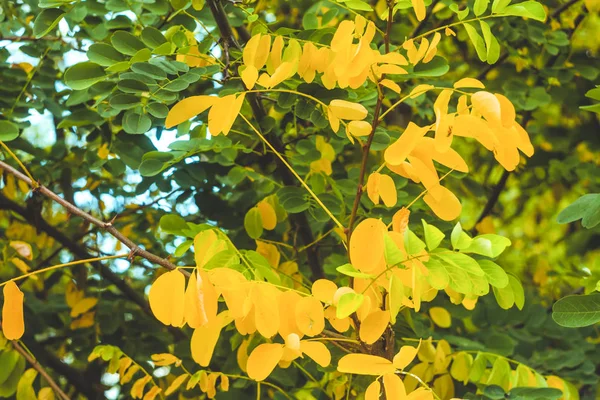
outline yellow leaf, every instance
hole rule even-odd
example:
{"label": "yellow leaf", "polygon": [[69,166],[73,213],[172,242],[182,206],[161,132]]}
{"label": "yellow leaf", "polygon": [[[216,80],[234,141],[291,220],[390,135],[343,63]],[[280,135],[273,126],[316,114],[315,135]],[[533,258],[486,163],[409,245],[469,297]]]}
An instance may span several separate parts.
{"label": "yellow leaf", "polygon": [[368,196],[371,201],[375,204],[379,204],[380,195],[379,194],[379,187],[381,176],[381,174],[375,172],[370,174],[368,178],[366,187]]}
{"label": "yellow leaf", "polygon": [[218,295],[214,286],[210,281],[208,275],[204,270],[196,269],[191,274],[185,294],[184,307],[184,312],[185,322],[192,328],[197,328],[206,324],[216,317],[218,309]]}
{"label": "yellow leaf", "polygon": [[411,0],[412,6],[415,12],[418,21],[422,21],[425,17],[426,15],[426,9],[425,4],[423,0]]}
{"label": "yellow leaf", "polygon": [[372,130],[372,125],[366,121],[352,121],[348,123],[347,128],[349,130],[350,134],[356,137],[368,136]]}
{"label": "yellow leaf", "polygon": [[380,400],[381,385],[379,381],[375,380],[368,386],[366,391],[365,394],[365,400]]}
{"label": "yellow leaf", "polygon": [[[30,267],[22,260],[18,258],[14,257],[9,260],[21,271],[21,272],[26,273],[30,271]],[[37,278],[36,274],[31,277],[33,278]]]}
{"label": "yellow leaf", "polygon": [[290,310],[295,310],[297,302],[302,298],[297,292],[289,290],[291,291],[285,291],[279,295],[278,303],[280,324],[279,329],[279,334],[283,337],[287,337],[289,334],[294,333],[301,334],[296,322],[296,317],[295,312],[290,312]]}
{"label": "yellow leaf", "polygon": [[261,381],[267,378],[282,358],[284,350],[282,344],[261,344],[253,350],[248,359],[247,364],[247,371],[249,377],[257,381]]}
{"label": "yellow leaf", "polygon": [[350,318],[348,317],[340,319],[337,318],[337,311],[335,306],[329,306],[324,312],[325,317],[329,322],[335,330],[341,333],[345,332],[349,329],[350,325]]}
{"label": "yellow leaf", "polygon": [[220,389],[225,392],[227,392],[229,389],[229,378],[227,375],[221,374],[220,377],[221,381],[220,382]]}
{"label": "yellow leaf", "polygon": [[400,377],[393,373],[388,373],[383,376],[383,382],[387,400],[388,399],[403,400],[407,399],[406,390],[404,384],[400,378]]}
{"label": "yellow leaf", "polygon": [[359,336],[362,341],[368,344],[372,344],[378,340],[382,336],[386,329],[390,320],[390,315],[389,311],[385,310],[376,310],[367,316],[362,322],[360,326]]}
{"label": "yellow leaf", "polygon": [[79,318],[71,322],[70,327],[70,329],[74,330],[77,329],[81,329],[90,327],[94,325],[95,312],[91,311],[93,312],[89,312],[85,313]]}
{"label": "yellow leaf", "polygon": [[238,365],[243,372],[246,372],[247,370],[248,353],[247,352],[250,342],[250,340],[246,339],[245,338],[239,346],[236,352],[236,358]]}
{"label": "yellow leaf", "polygon": [[33,256],[32,248],[31,245],[25,242],[21,241],[10,241],[9,245],[22,257],[28,260],[32,260]]}
{"label": "yellow leaf", "polygon": [[159,366],[168,366],[174,364],[181,364],[181,360],[175,356],[171,354],[167,353],[162,353],[158,354],[154,354],[150,356],[153,361],[154,365]]}
{"label": "yellow leaf", "polygon": [[438,395],[441,399],[451,399],[454,395],[454,383],[450,375],[447,373],[436,378],[433,383],[433,389]]}
{"label": "yellow leaf", "polygon": [[190,344],[192,357],[196,363],[204,367],[208,366],[210,362],[224,322],[224,314],[222,313],[210,321],[205,325],[195,329]]}
{"label": "yellow leaf", "polygon": [[53,390],[49,387],[45,387],[41,389],[38,394],[38,400],[54,400],[55,398]]}
{"label": "yellow leaf", "polygon": [[482,116],[489,122],[495,124],[500,124],[502,118],[501,107],[500,102],[497,97],[492,94],[488,92],[483,91],[479,91],[471,95],[471,102],[473,106],[473,111]]}
{"label": "yellow leaf", "polygon": [[243,93],[237,96],[234,94],[222,97],[215,100],[209,112],[208,119],[208,130],[212,136],[216,136],[220,134],[227,135],[240,112],[245,96]]}
{"label": "yellow leaf", "polygon": [[260,44],[261,38],[261,34],[259,33],[248,40],[244,48],[242,56],[243,56],[243,63],[247,66],[254,66],[254,63],[256,56],[257,51]]}
{"label": "yellow leaf", "polygon": [[173,106],[169,112],[165,121],[165,127],[168,129],[181,123],[184,122],[210,108],[219,98],[212,96],[200,95],[202,96],[193,96],[182,100]]}
{"label": "yellow leaf", "polygon": [[438,326],[442,328],[450,328],[452,320],[450,313],[445,309],[441,307],[432,307],[429,311],[430,316],[433,322]]}
{"label": "yellow leaf", "polygon": [[387,230],[386,225],[380,220],[372,218],[368,218],[360,222],[353,232],[349,243],[350,255],[350,260],[352,265],[359,270],[367,273],[376,269],[381,264],[384,259],[384,250],[385,248],[384,235]]}
{"label": "yellow leaf", "polygon": [[381,85],[388,88],[398,94],[400,94],[401,90],[400,86],[394,82],[389,79],[384,79],[380,81],[380,83]]}
{"label": "yellow leaf", "polygon": [[126,370],[132,365],[133,361],[131,358],[127,357],[122,357],[119,361],[119,366],[118,373],[121,378],[124,376]]}
{"label": "yellow leaf", "polygon": [[330,102],[329,107],[332,111],[333,115],[340,119],[345,120],[363,120],[367,116],[368,112],[366,108],[360,104],[337,99]]}
{"label": "yellow leaf", "polygon": [[456,36],[456,34],[453,30],[448,27],[447,28],[446,26],[445,31],[446,36]]}
{"label": "yellow leaf", "polygon": [[464,78],[454,83],[453,87],[457,89],[460,88],[477,88],[484,89],[485,87],[483,83],[479,80],[474,78]]}
{"label": "yellow leaf", "polygon": [[397,192],[395,184],[393,180],[389,175],[381,174],[379,188],[379,193],[384,203],[387,207],[392,207],[396,205],[397,201]]}
{"label": "yellow leaf", "polygon": [[143,400],[154,400],[161,391],[162,393],[162,389],[161,388],[157,386],[153,386],[146,394],[145,396],[144,394]]}
{"label": "yellow leaf", "polygon": [[277,223],[277,219],[275,211],[273,207],[266,201],[262,199],[257,205],[259,212],[261,216],[263,228],[268,230],[272,230],[276,227]]}
{"label": "yellow leaf", "polygon": [[244,68],[240,75],[243,82],[247,89],[250,90],[253,88],[258,78],[259,74],[258,70],[254,67],[254,66],[250,65]]}
{"label": "yellow leaf", "polygon": [[344,356],[339,360],[337,369],[339,372],[363,375],[372,375],[377,376],[390,373],[394,373],[395,368],[392,363],[392,362],[382,357],[365,354],[349,354]]}
{"label": "yellow leaf", "polygon": [[166,390],[164,394],[166,395],[164,396],[168,396],[173,393],[188,379],[189,375],[187,374],[182,374],[173,380],[172,382]]}
{"label": "yellow leaf", "polygon": [[216,254],[227,249],[227,243],[223,240],[219,239],[216,231],[211,229],[202,231],[195,236],[194,241],[195,262],[198,267],[203,267]]}
{"label": "yellow leaf", "polygon": [[146,385],[152,378],[150,375],[146,375],[146,376],[137,380],[133,385],[130,393],[132,398],[135,399],[142,398],[143,394],[144,388]]}
{"label": "yellow leaf", "polygon": [[393,360],[393,364],[396,369],[402,370],[406,368],[414,359],[417,355],[421,344],[421,340],[420,339],[419,344],[416,348],[412,346],[402,346],[399,352],[394,356]]}
{"label": "yellow leaf", "polygon": [[423,63],[427,63],[433,59],[437,52],[437,46],[438,44],[441,39],[441,34],[438,32],[436,32],[422,61]]}
{"label": "yellow leaf", "polygon": [[409,124],[398,140],[392,144],[385,150],[384,156],[385,162],[393,166],[402,164],[408,156],[427,132],[429,127],[421,127],[411,122]]}
{"label": "yellow leaf", "polygon": [[322,302],[332,304],[334,295],[338,288],[336,284],[330,280],[324,279],[319,279],[313,283],[312,288],[312,293],[315,298]]}
{"label": "yellow leaf", "polygon": [[426,155],[442,165],[460,172],[468,172],[469,170],[468,166],[462,157],[453,149],[449,148],[444,152],[438,151],[435,147],[435,139],[428,137],[422,137],[413,152],[413,153],[422,159]]}
{"label": "yellow leaf", "polygon": [[444,89],[439,95],[434,104],[434,112],[436,117],[435,130],[435,150],[442,153],[447,151],[449,149],[452,142],[453,134],[452,134],[454,115],[448,115],[448,104],[453,92],[451,89]]}
{"label": "yellow leaf", "polygon": [[462,207],[457,197],[449,190],[442,186],[438,186],[441,188],[440,193],[441,195],[439,199],[435,199],[430,193],[425,194],[423,198],[424,201],[438,217],[445,221],[450,221],[456,219],[461,214]]}
{"label": "yellow leaf", "polygon": [[140,367],[136,365],[132,365],[123,376],[122,374],[119,382],[122,386],[123,385],[127,383],[130,382],[136,372],[137,373],[140,369]]}
{"label": "yellow leaf", "polygon": [[251,294],[252,303],[254,306],[254,311],[256,328],[261,335],[267,338],[274,336],[278,332],[280,325],[278,299],[281,292],[277,289],[268,285],[256,283],[253,287]]}
{"label": "yellow leaf", "polygon": [[279,262],[281,257],[281,255],[278,249],[274,244],[268,243],[258,240],[256,241],[257,247],[256,251],[267,259],[269,263],[273,268],[277,268],[279,266]]}
{"label": "yellow leaf", "polygon": [[72,318],[75,318],[84,313],[88,311],[92,308],[98,303],[98,299],[96,298],[83,298],[73,307],[70,314]]}
{"label": "yellow leaf", "polygon": [[322,303],[314,297],[304,297],[297,302],[295,312],[296,322],[300,331],[308,336],[315,336],[321,333],[324,328],[324,313]]}
{"label": "yellow leaf", "polygon": [[2,331],[7,340],[17,340],[21,338],[24,333],[23,301],[24,295],[13,280],[7,282],[3,289],[4,301],[2,312]]}
{"label": "yellow leaf", "polygon": [[182,273],[177,270],[173,270],[164,274],[157,278],[150,288],[149,297],[149,301],[151,309],[156,318],[164,324],[179,327],[184,325],[185,291],[185,278]]}
{"label": "yellow leaf", "polygon": [[415,98],[426,93],[426,92],[435,88],[433,85],[427,84],[419,84],[421,85],[417,85],[410,93],[409,96],[414,99]]}
{"label": "yellow leaf", "polygon": [[319,365],[324,368],[330,365],[331,361],[331,354],[327,348],[323,343],[315,341],[300,341],[300,348],[301,352],[305,354],[309,357]]}

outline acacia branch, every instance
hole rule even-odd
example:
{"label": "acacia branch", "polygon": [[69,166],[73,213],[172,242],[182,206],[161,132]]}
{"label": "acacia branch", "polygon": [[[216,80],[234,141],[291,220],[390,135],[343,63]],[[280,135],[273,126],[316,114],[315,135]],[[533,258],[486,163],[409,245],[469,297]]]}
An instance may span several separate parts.
{"label": "acacia branch", "polygon": [[26,350],[16,341],[13,340],[12,343],[14,349],[23,356],[40,375],[43,376],[53,390],[61,399],[66,400],[70,400],[70,399],[59,386],[45,370],[41,364]]}
{"label": "acacia branch", "polygon": [[0,168],[13,175],[33,188],[35,192],[40,193],[61,205],[71,214],[76,215],[106,231],[130,249],[130,261],[137,255],[151,262],[162,266],[170,270],[176,269],[176,266],[167,260],[145,250],[141,248],[130,239],[119,231],[113,226],[111,221],[105,222],[87,213],[42,185],[38,184],[22,173],[5,162],[0,161]]}
{"label": "acacia branch", "polygon": [[[225,45],[225,53],[229,50],[229,44],[241,50],[241,47],[233,35],[233,31],[230,24],[223,6],[219,0],[207,0],[208,5],[212,15],[219,30],[221,39]],[[313,242],[314,238],[308,219],[304,213],[289,214],[289,220],[298,232],[305,246]],[[307,262],[313,278],[318,279],[323,278],[325,274],[318,255],[318,247],[314,246],[306,249]],[[248,93],[246,96],[250,105],[255,119],[260,123],[267,114],[256,93]],[[277,169],[283,183],[287,186],[296,186],[296,182],[294,177],[288,169],[277,159],[280,168]],[[284,146],[281,140],[277,135],[273,135],[270,141],[274,148],[279,152],[283,154],[284,150]],[[246,30],[242,28],[237,28],[241,38],[246,41],[251,37]]]}

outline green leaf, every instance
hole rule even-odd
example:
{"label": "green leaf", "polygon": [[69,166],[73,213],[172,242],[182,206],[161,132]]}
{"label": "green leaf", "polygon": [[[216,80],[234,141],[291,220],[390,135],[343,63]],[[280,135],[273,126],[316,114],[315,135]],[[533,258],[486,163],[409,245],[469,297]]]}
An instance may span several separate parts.
{"label": "green leaf", "polygon": [[363,1],[359,0],[352,0],[348,1],[345,1],[344,4],[349,8],[353,10],[360,11],[371,11],[373,10],[371,6],[367,3]]}
{"label": "green leaf", "polygon": [[166,214],[161,217],[159,224],[160,229],[166,233],[178,235],[180,234],[180,232],[187,229],[187,223],[181,216],[173,214]]}
{"label": "green leaf", "polygon": [[560,325],[565,327],[574,328],[589,326],[594,324],[600,321],[600,293],[593,293],[588,295],[573,295],[565,297],[557,301],[553,306],[553,312],[552,316],[555,322]]}
{"label": "green leaf", "polygon": [[111,37],[111,43],[115,49],[123,54],[131,56],[135,55],[138,51],[144,49],[145,47],[144,43],[139,39],[132,34],[128,32],[124,31],[116,31]]}
{"label": "green leaf", "polygon": [[510,390],[510,398],[520,400],[536,400],[540,399],[549,400],[557,400],[563,397],[563,392],[559,389],[547,387],[543,388],[529,387],[515,387]]}
{"label": "green leaf", "polygon": [[269,283],[278,285],[282,282],[279,276],[272,266],[269,264],[268,260],[256,251],[250,250],[251,251],[246,251],[244,255],[251,265],[257,269],[257,270]]}
{"label": "green leaf", "polygon": [[473,362],[472,368],[469,374],[469,380],[473,382],[478,383],[483,377],[487,367],[487,358],[483,353],[478,353]]}
{"label": "green leaf", "polygon": [[402,301],[405,296],[404,291],[404,287],[400,279],[397,275],[391,275],[389,283],[389,288],[388,292],[389,296],[389,300],[390,320],[393,326],[396,322],[396,318],[403,305]]}
{"label": "green leaf", "polygon": [[[427,277],[428,283],[434,288],[438,290],[444,290],[450,283],[450,276],[447,270],[443,264],[438,260],[434,258],[430,258],[430,260],[424,263],[429,271],[429,275]],[[466,293],[470,292],[471,285],[467,285],[462,291],[458,291],[461,293]],[[468,279],[468,274],[464,273],[463,279]],[[457,285],[453,284],[453,288]]]}
{"label": "green leaf", "polygon": [[111,46],[107,44],[103,43],[95,43],[90,46],[87,53],[89,60],[102,66],[108,67],[123,61],[124,59],[123,55],[116,50]]}
{"label": "green leaf", "polygon": [[144,44],[148,47],[153,50],[158,47],[168,42],[167,40],[161,32],[157,29],[153,27],[147,27],[142,30],[141,35],[141,39]]}
{"label": "green leaf", "polygon": [[489,385],[484,388],[483,393],[485,397],[493,400],[498,400],[505,399],[505,392],[503,388],[497,385]]}
{"label": "green leaf", "polygon": [[597,88],[592,89],[587,92],[586,92],[585,96],[594,100],[596,100],[600,101],[600,87],[595,87]]}
{"label": "green leaf", "polygon": [[337,271],[342,274],[356,278],[361,278],[365,279],[374,278],[374,275],[363,273],[354,268],[350,263],[348,263],[343,265],[336,268]]}
{"label": "green leaf", "polygon": [[468,36],[470,40],[474,46],[478,56],[481,61],[486,61],[487,57],[487,53],[485,44],[484,39],[480,36],[475,27],[474,27],[469,23],[464,23],[464,26],[467,32]]}
{"label": "green leaf", "polygon": [[154,79],[161,80],[166,79],[167,75],[165,71],[159,67],[155,65],[151,64],[147,62],[139,62],[131,65],[131,69],[135,72],[149,77]]}
{"label": "green leaf", "polygon": [[493,64],[497,62],[499,58],[500,54],[500,46],[498,41],[492,33],[489,25],[486,21],[480,20],[480,26],[482,30],[485,43],[487,50],[487,64]]}
{"label": "green leaf", "polygon": [[[493,234],[484,234],[476,237],[473,241],[481,240],[485,240],[491,242],[491,251],[490,255],[484,254],[492,258],[495,258],[502,254],[507,247],[511,245],[511,241],[507,238],[499,235]],[[462,251],[476,252],[471,250],[471,246],[480,247],[482,246],[482,242],[473,245],[473,243],[468,247]]]}
{"label": "green leaf", "polygon": [[244,218],[244,226],[247,233],[252,239],[258,239],[262,235],[263,231],[262,217],[257,207],[252,207],[246,214]]}
{"label": "green leaf", "polygon": [[447,73],[450,68],[446,59],[440,56],[435,56],[432,60],[427,63],[420,63],[415,66],[413,70],[412,74],[421,77],[436,77],[441,76]]}
{"label": "green leaf", "polygon": [[148,86],[143,82],[131,79],[124,79],[119,81],[117,85],[118,89],[125,93],[132,93],[137,94],[150,91],[149,90]]}
{"label": "green leaf", "polygon": [[404,231],[404,244],[406,252],[410,256],[417,254],[421,252],[426,249],[426,244],[421,240],[408,228]]}
{"label": "green leaf", "polygon": [[0,386],[8,379],[16,365],[20,357],[19,353],[13,350],[5,350],[0,353]]}
{"label": "green leaf", "polygon": [[130,134],[142,134],[151,129],[152,123],[151,119],[145,114],[132,110],[128,110],[123,117],[123,127],[126,132]]}
{"label": "green leaf", "polygon": [[492,13],[500,13],[510,4],[511,0],[494,0],[492,4]]}
{"label": "green leaf", "polygon": [[478,262],[481,268],[484,272],[486,278],[490,285],[500,288],[505,288],[509,283],[509,277],[506,273],[500,266],[493,262],[489,260],[479,260]]}
{"label": "green leaf", "polygon": [[497,385],[501,387],[506,391],[507,391],[509,387],[511,374],[511,370],[510,365],[506,359],[498,356],[494,362],[491,372],[486,383],[488,385]]}
{"label": "green leaf", "polygon": [[441,261],[454,267],[465,271],[466,272],[475,276],[483,277],[485,274],[484,272],[477,262],[472,258],[464,254],[456,252],[442,252],[438,253],[432,253],[431,255],[441,260]]}
{"label": "green leaf", "polygon": [[519,310],[523,310],[525,299],[524,294],[524,290],[521,283],[518,278],[512,275],[508,275],[509,279],[509,285],[511,288],[513,293],[514,299],[515,304]]}
{"label": "green leaf", "polygon": [[223,250],[214,255],[203,267],[206,270],[217,268],[226,268],[240,263],[240,259],[237,252],[234,250]]}
{"label": "green leaf", "polygon": [[396,244],[396,242],[391,238],[387,232],[384,235],[384,240],[385,244],[384,251],[384,255],[387,265],[392,265],[390,266],[396,265],[405,260],[405,257]]}
{"label": "green leaf", "polygon": [[193,240],[187,240],[178,245],[173,254],[176,257],[182,257],[190,248],[193,244]]}
{"label": "green leaf", "polygon": [[110,106],[118,110],[125,110],[130,109],[137,106],[141,104],[141,100],[139,97],[129,94],[117,94],[111,98],[109,102]]}
{"label": "green leaf", "polygon": [[458,221],[453,229],[451,235],[451,243],[454,249],[458,249],[460,250],[467,249],[472,243],[472,238],[468,234],[463,231],[462,226]]}
{"label": "green leaf", "polygon": [[143,157],[139,169],[141,176],[154,176],[161,172],[169,165],[168,162],[172,160],[174,157],[173,153],[153,151],[146,153]]}
{"label": "green leaf", "polygon": [[1,385],[0,383],[0,397],[10,397],[14,395],[16,391],[19,380],[25,371],[26,363],[25,359],[19,355],[18,359],[15,366],[12,370],[9,375]]}
{"label": "green leaf", "polygon": [[64,77],[65,83],[74,90],[80,90],[85,89],[100,81],[104,80],[106,76],[101,66],[92,62],[84,62],[75,65],[66,70]]}
{"label": "green leaf", "polygon": [[563,224],[572,222],[581,219],[583,228],[591,229],[600,223],[600,193],[588,194],[584,195],[578,199],[559,213],[557,220],[558,223]]}
{"label": "green leaf", "polygon": [[146,108],[149,114],[150,114],[156,118],[166,118],[167,115],[169,110],[167,106],[161,103],[154,102],[147,105]]}
{"label": "green leaf", "polygon": [[526,1],[521,3],[510,5],[503,9],[502,12],[497,13],[501,15],[512,16],[517,16],[529,18],[543,22],[546,20],[546,12],[542,4],[535,1]]}
{"label": "green leaf", "polygon": [[340,297],[337,305],[336,312],[336,318],[341,319],[346,318],[356,311],[362,305],[364,298],[363,294],[353,293],[346,293]]}
{"label": "green leaf", "polygon": [[422,218],[422,222],[424,229],[425,241],[430,252],[431,251],[437,248],[445,236],[439,229],[432,225],[427,224]]}
{"label": "green leaf", "polygon": [[474,4],[473,9],[475,16],[479,16],[483,14],[486,10],[489,4],[489,0],[475,0]]}
{"label": "green leaf", "polygon": [[0,120],[0,141],[7,142],[16,139],[19,135],[19,129],[17,125],[9,121],[4,120]]}
{"label": "green leaf", "polygon": [[50,32],[55,28],[66,13],[59,8],[49,8],[43,10],[37,17],[34,22],[33,33],[36,38],[40,38],[44,36]]}
{"label": "green leaf", "polygon": [[515,303],[515,295],[513,291],[512,285],[510,283],[510,277],[509,280],[509,284],[503,288],[493,287],[493,292],[497,302],[500,307],[504,309],[510,309]]}
{"label": "green leaf", "polygon": [[303,189],[295,187],[283,187],[277,192],[277,196],[282,207],[289,213],[298,213],[307,210],[310,206],[310,202],[305,199],[305,192]]}

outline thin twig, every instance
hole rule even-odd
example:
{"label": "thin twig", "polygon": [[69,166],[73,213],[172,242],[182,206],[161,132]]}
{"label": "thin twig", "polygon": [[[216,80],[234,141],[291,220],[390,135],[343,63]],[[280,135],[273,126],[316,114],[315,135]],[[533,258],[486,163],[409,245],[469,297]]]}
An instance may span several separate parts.
{"label": "thin twig", "polygon": [[41,364],[32,356],[30,352],[23,347],[16,341],[12,341],[13,348],[19,353],[31,364],[32,368],[36,370],[48,383],[53,390],[61,399],[66,400],[70,400],[70,399],[53,379],[45,370]]}
{"label": "thin twig", "polygon": [[[141,248],[130,239],[115,228],[111,222],[104,222],[80,209],[41,184],[36,187],[36,183],[27,176],[4,162],[0,160],[0,167],[7,172],[12,174],[17,178],[34,187],[36,192],[40,193],[63,206],[72,214],[76,215],[106,231],[130,249],[130,258],[132,259],[136,256],[140,256],[151,262],[162,266],[170,270],[176,269],[176,266],[167,260],[145,250]],[[181,272],[189,276],[186,270]]]}

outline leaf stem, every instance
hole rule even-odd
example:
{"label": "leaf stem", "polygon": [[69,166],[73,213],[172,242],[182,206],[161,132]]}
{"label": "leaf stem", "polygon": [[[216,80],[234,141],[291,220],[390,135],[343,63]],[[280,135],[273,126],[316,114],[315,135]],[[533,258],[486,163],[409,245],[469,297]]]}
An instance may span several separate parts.
{"label": "leaf stem", "polygon": [[253,125],[244,115],[240,113],[239,115],[271,150],[281,161],[290,171],[307,191],[338,227],[344,230],[344,226],[341,223],[324,204],[310,188],[307,184],[298,174],[293,168],[285,159],[274,147]]}

